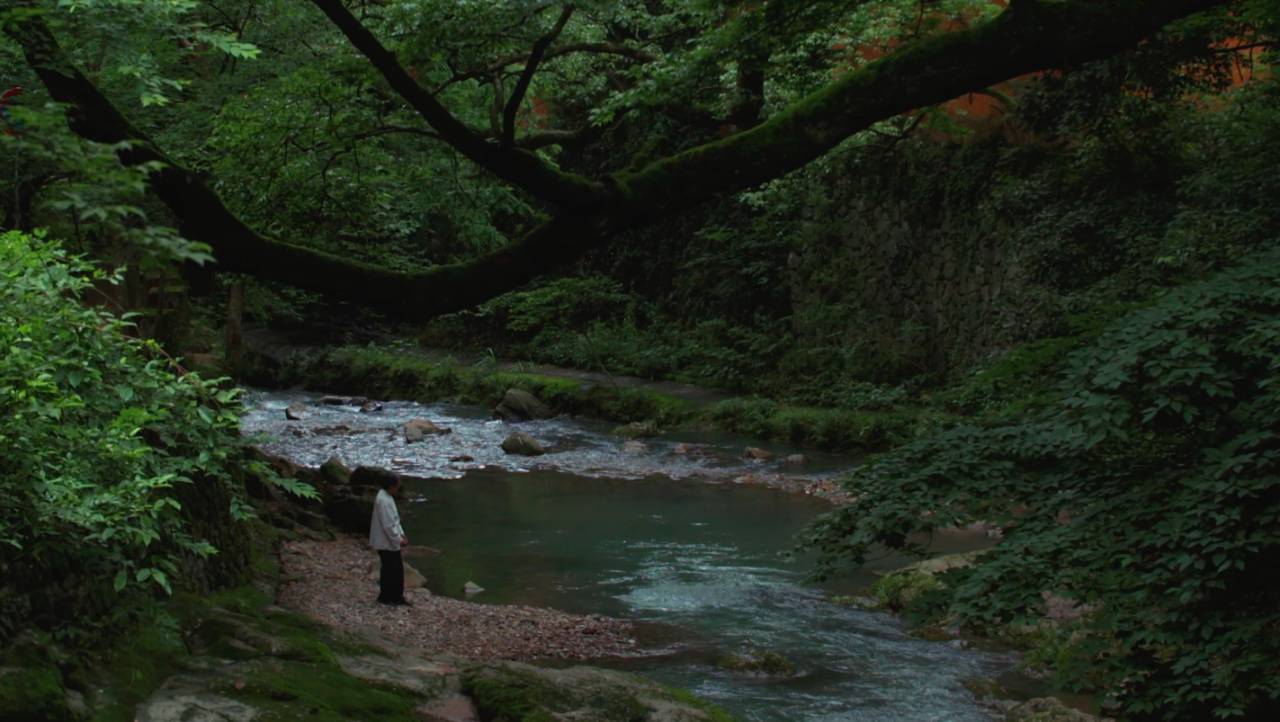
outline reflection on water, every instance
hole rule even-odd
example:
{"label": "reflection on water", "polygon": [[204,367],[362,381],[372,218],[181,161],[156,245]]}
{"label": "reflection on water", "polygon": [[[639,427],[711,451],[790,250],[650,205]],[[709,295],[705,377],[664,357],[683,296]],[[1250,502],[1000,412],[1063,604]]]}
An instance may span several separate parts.
{"label": "reflection on water", "polygon": [[[282,408],[301,394],[263,394],[245,426],[273,434],[269,448],[312,466],[337,453],[349,465],[372,463],[443,478],[408,481],[401,512],[411,540],[441,550],[438,555],[410,546],[409,558],[427,577],[431,591],[460,597],[463,584],[472,580],[486,589],[475,601],[540,605],[581,613],[601,613],[637,620],[651,656],[611,663],[690,690],[725,707],[744,720],[779,722],[825,721],[974,722],[992,719],[960,684],[966,678],[999,674],[1012,664],[1006,657],[911,638],[892,616],[842,607],[826,602],[827,589],[805,582],[806,560],[788,560],[779,554],[791,546],[793,535],[828,506],[822,501],[767,489],[672,481],[733,472],[748,463],[737,458],[743,440],[710,441],[704,456],[691,459],[670,454],[671,440],[653,440],[644,454],[622,454],[619,440],[597,428],[559,419],[521,427],[563,450],[537,459],[525,474],[477,465],[512,465],[496,448],[510,428],[489,421],[477,410],[395,403],[380,415],[361,415],[350,409],[320,408],[294,428],[313,428],[340,423],[379,431],[335,436],[286,432]],[[717,668],[716,655],[750,647],[777,651],[797,665],[797,675],[787,678],[754,677]],[[416,416],[454,427],[454,434],[406,447],[394,427]],[[462,452],[477,458],[470,468],[448,463],[448,457]],[[972,548],[982,539],[962,536],[948,541],[955,549]]]}
{"label": "reflection on water", "polygon": [[[911,638],[891,616],[846,608],[826,602],[825,590],[805,582],[805,560],[791,562],[781,556],[796,531],[827,506],[815,500],[758,488],[731,488],[654,479],[643,481],[595,479],[550,472],[527,473],[474,472],[459,480],[413,481],[409,491],[421,500],[405,506],[404,517],[410,537],[443,550],[442,555],[411,554],[432,589],[456,596],[468,579],[487,588],[477,601],[529,603],[585,613],[604,613],[664,626],[644,636],[675,653],[626,662],[623,666],[695,692],[721,704],[748,721],[843,720],[962,721],[991,719],[960,684],[964,678],[997,674],[1009,665],[1009,659]],[[720,670],[713,662],[718,653],[752,647],[777,650],[797,665],[798,675],[784,680],[755,677]]]}

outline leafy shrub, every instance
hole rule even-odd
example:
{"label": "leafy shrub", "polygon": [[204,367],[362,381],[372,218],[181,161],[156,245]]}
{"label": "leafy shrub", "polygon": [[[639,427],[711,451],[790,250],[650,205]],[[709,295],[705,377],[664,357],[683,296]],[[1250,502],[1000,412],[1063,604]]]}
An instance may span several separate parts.
{"label": "leafy shrub", "polygon": [[[52,577],[76,576],[92,587],[97,579],[109,580],[117,591],[130,587],[171,590],[183,559],[213,555],[218,551],[191,525],[179,499],[183,485],[220,487],[222,494],[201,493],[202,502],[220,499],[235,503],[243,447],[238,435],[238,392],[181,370],[154,342],[133,338],[130,320],[85,304],[95,285],[115,282],[119,274],[100,271],[43,238],[10,232],[0,236],[0,449],[0,564],[6,569],[5,582],[21,578],[29,589]],[[208,518],[226,517],[230,509],[185,509]]]}
{"label": "leafy shrub", "polygon": [[758,398],[728,399],[710,408],[707,413],[709,418],[724,429],[749,435],[786,440],[796,444],[826,449],[877,451],[902,443],[915,436],[919,427],[938,422],[937,415],[923,414],[918,411],[871,412],[786,406],[770,400]]}
{"label": "leafy shrub", "polygon": [[519,291],[503,297],[500,306],[505,310],[507,330],[519,334],[527,333],[537,335],[545,329],[551,329],[578,326],[584,321],[618,316],[633,300],[617,282],[603,277],[590,276],[582,278],[572,277],[558,278],[544,285],[525,291]]}
{"label": "leafy shrub", "polygon": [[944,575],[950,598],[947,612],[976,627],[1029,624],[1039,616],[1045,590],[1090,608],[1071,657],[1087,663],[1061,671],[1064,683],[1099,689],[1116,698],[1128,715],[1140,719],[1240,718],[1272,709],[1280,698],[1280,573],[1280,359],[1280,252],[1253,256],[1246,264],[1177,290],[1109,325],[1095,341],[1068,355],[1052,404],[997,426],[959,426],[918,439],[857,470],[847,483],[859,494],[852,504],[828,515],[808,531],[806,543],[820,550],[822,575],[862,562],[875,545],[916,550],[917,533],[984,520],[1004,527],[1005,539],[976,565]]}

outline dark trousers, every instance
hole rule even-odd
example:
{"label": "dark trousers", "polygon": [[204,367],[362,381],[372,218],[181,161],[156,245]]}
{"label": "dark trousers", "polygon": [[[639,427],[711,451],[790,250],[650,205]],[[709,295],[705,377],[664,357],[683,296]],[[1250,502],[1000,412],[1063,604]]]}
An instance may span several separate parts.
{"label": "dark trousers", "polygon": [[380,593],[377,601],[384,603],[397,603],[404,600],[404,573],[401,550],[391,551],[379,550],[380,564],[380,572],[379,579]]}

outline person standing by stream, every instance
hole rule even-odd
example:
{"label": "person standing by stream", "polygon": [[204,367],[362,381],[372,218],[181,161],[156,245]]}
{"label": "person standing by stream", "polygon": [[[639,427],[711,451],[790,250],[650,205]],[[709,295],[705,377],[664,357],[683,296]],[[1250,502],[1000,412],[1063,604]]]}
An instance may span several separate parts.
{"label": "person standing by stream", "polygon": [[404,593],[404,570],[402,552],[409,542],[403,530],[394,497],[401,487],[399,475],[388,475],[381,480],[382,487],[375,498],[370,527],[370,544],[380,556],[379,595],[376,601],[383,604],[411,606]]}

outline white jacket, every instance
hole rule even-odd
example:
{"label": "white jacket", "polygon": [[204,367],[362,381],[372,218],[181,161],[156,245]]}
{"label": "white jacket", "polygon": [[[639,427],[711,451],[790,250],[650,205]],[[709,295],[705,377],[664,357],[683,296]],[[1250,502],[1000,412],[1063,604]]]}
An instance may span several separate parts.
{"label": "white jacket", "polygon": [[400,523],[398,511],[393,497],[384,489],[380,489],[375,499],[371,522],[370,535],[370,544],[375,550],[396,551],[401,548],[400,541],[405,535]]}

